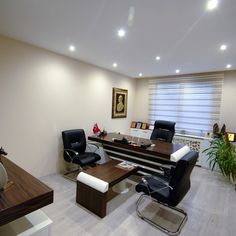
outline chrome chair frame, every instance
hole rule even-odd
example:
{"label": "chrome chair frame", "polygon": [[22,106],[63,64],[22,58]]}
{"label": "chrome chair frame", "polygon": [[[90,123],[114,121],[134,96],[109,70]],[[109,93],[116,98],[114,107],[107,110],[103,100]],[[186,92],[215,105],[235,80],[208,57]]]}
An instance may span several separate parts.
{"label": "chrome chair frame", "polygon": [[[181,209],[180,209],[176,207],[172,207],[168,205],[158,201],[149,196],[145,194],[141,194],[136,203],[136,212],[139,218],[140,218],[145,221],[149,223],[153,226],[157,228],[163,232],[169,235],[178,235],[181,231],[183,227],[186,222],[188,217],[187,218],[187,213]],[[184,216],[178,227],[179,228],[175,231],[174,232],[167,229],[163,227],[157,223],[146,217],[140,212],[139,207],[140,204],[144,198],[152,199],[151,200],[151,201],[157,204],[163,205],[164,207],[169,208],[180,213]]]}

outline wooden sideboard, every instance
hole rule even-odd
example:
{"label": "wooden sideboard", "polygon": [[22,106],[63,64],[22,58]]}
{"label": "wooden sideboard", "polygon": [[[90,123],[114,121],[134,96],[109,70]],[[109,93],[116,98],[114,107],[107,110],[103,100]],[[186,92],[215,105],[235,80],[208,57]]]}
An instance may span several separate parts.
{"label": "wooden sideboard", "polygon": [[31,175],[27,172],[15,164],[4,156],[0,156],[2,164],[3,164],[8,174],[9,179],[12,183],[4,191],[0,191],[0,226],[8,223],[18,218],[30,213],[47,205],[53,203],[53,190],[36,178]]}

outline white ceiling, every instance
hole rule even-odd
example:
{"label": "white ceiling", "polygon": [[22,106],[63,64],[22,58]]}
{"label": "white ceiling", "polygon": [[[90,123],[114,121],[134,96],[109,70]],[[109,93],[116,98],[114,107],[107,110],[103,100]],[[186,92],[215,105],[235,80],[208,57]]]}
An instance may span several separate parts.
{"label": "white ceiling", "polygon": [[[178,69],[184,74],[189,73],[225,70],[226,64],[232,64],[232,69],[236,69],[236,0],[220,0],[219,8],[211,12],[206,11],[206,0],[19,0],[0,0],[0,33],[22,41],[102,67],[132,77],[137,77],[141,71],[144,77],[154,76],[171,75]],[[122,39],[117,37],[117,30],[122,27],[127,29],[127,35]],[[228,44],[228,49],[223,52],[218,49],[222,43]],[[73,53],[68,50],[70,44],[76,45],[77,50]],[[154,60],[157,55],[162,56],[160,61]],[[118,68],[112,68],[113,62],[117,62]]]}

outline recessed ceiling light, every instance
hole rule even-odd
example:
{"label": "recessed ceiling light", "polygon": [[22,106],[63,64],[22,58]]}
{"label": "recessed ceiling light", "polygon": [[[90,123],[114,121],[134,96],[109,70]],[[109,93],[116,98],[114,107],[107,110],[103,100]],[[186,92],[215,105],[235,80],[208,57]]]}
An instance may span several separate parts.
{"label": "recessed ceiling light", "polygon": [[160,60],[160,56],[156,56],[155,60],[156,58],[156,60]]}
{"label": "recessed ceiling light", "polygon": [[141,73],[139,73],[139,77],[142,77],[144,75]]}
{"label": "recessed ceiling light", "polygon": [[117,67],[117,63],[113,63],[113,67]]}
{"label": "recessed ceiling light", "polygon": [[125,36],[126,32],[125,30],[121,28],[121,29],[118,30],[117,35],[122,38],[123,37]]}
{"label": "recessed ceiling light", "polygon": [[232,67],[231,64],[227,64],[226,68],[228,69]]}
{"label": "recessed ceiling light", "polygon": [[225,51],[227,49],[227,45],[224,44],[220,46],[220,50]]}
{"label": "recessed ceiling light", "polygon": [[180,71],[179,69],[175,69],[177,70],[175,71],[177,74],[181,72]]}
{"label": "recessed ceiling light", "polygon": [[218,0],[209,0],[207,3],[207,10],[211,11],[217,8],[218,6]]}
{"label": "recessed ceiling light", "polygon": [[73,52],[73,51],[77,50],[76,49],[74,45],[70,45],[69,48],[69,50]]}

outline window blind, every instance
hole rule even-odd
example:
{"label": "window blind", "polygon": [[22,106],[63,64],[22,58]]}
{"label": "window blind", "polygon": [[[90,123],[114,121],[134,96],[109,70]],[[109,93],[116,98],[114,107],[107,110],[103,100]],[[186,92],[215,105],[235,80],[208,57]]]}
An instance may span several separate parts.
{"label": "window blind", "polygon": [[189,77],[167,78],[162,80],[158,79],[153,79],[149,80],[149,123],[154,124],[155,120],[167,120],[176,122],[176,132],[184,134],[203,136],[208,132],[212,132],[213,123],[219,122],[221,101],[223,80],[224,76],[222,73],[213,75],[193,77]]}

